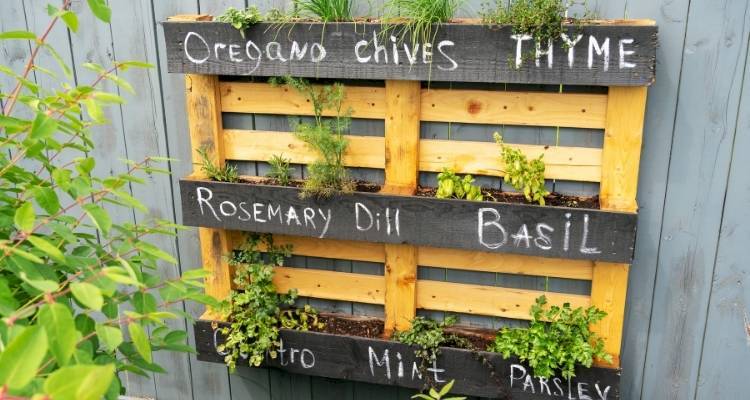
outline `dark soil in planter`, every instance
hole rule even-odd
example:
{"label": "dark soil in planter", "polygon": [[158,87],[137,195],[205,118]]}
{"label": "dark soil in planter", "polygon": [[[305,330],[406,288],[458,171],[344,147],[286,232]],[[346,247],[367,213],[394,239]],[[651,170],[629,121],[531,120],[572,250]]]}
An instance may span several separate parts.
{"label": "dark soil in planter", "polygon": [[[599,195],[587,197],[567,195],[554,192],[545,197],[546,205],[573,208],[600,209]],[[506,192],[496,189],[483,189],[482,192],[485,197],[485,201],[506,203],[523,204],[537,204],[535,203],[529,203],[521,193],[510,192]],[[355,192],[374,193],[379,192],[382,186],[374,183],[363,181],[355,181]],[[243,177],[240,182],[251,184],[262,185],[271,185],[280,186],[276,180],[268,178],[257,178]],[[435,197],[437,189],[432,187],[427,187],[419,186],[414,196],[423,197]],[[294,180],[285,186],[290,187],[301,188],[305,182],[300,180]]]}

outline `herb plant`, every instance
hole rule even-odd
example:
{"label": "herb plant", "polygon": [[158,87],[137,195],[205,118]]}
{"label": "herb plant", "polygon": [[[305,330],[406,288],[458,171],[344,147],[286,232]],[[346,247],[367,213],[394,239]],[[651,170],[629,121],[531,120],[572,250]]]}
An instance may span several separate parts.
{"label": "herb plant", "polygon": [[505,144],[500,134],[496,132],[494,136],[497,143],[501,148],[501,156],[504,162],[505,181],[510,183],[517,190],[521,191],[528,202],[537,202],[541,205],[545,205],[545,201],[544,196],[550,195],[545,186],[544,176],[546,167],[543,161],[543,154],[537,158],[530,161],[527,158],[521,151]]}
{"label": "herb plant", "polygon": [[594,307],[572,309],[569,303],[565,303],[562,307],[554,306],[544,309],[547,301],[545,296],[539,296],[531,309],[532,319],[528,328],[504,328],[498,332],[495,342],[488,347],[488,351],[501,353],[504,357],[517,356],[522,361],[528,362],[537,377],[549,378],[559,371],[562,377],[567,379],[575,376],[575,367],[579,364],[590,368],[594,357],[611,362],[611,356],[604,351],[604,340],[590,331],[590,326],[605,317],[606,313]]}
{"label": "herb plant", "polygon": [[458,9],[464,2],[464,0],[388,0],[384,6],[384,20],[386,25],[384,33],[393,28],[388,25],[392,22],[403,22],[404,26],[403,31],[396,33],[402,35],[407,33],[411,33],[412,45],[414,46],[418,43],[431,43],[436,35],[437,31],[433,29],[435,24],[445,23],[450,21],[454,16]]}
{"label": "herb plant", "polygon": [[464,348],[470,348],[471,344],[466,340],[453,334],[446,334],[445,329],[455,324],[457,319],[453,316],[448,316],[441,322],[439,322],[419,316],[414,318],[410,329],[406,331],[395,332],[393,336],[393,340],[409,345],[416,346],[415,356],[420,359],[419,371],[426,377],[428,386],[432,386],[429,374],[425,374],[426,369],[436,361],[440,351],[440,347],[448,346]]}
{"label": "herb plant", "polygon": [[314,15],[324,22],[333,22],[350,21],[353,19],[351,14],[352,4],[352,0],[294,0],[294,3],[296,11],[305,14]]}
{"label": "herb plant", "polygon": [[252,25],[256,24],[264,20],[257,7],[253,5],[246,8],[247,9],[242,10],[230,7],[221,15],[217,19],[222,22],[230,23],[235,29],[239,30],[243,38],[245,37],[245,30]]}
{"label": "herb plant", "polygon": [[412,399],[431,400],[465,400],[467,397],[443,397],[448,396],[450,391],[455,383],[455,380],[451,380],[451,381],[445,384],[439,391],[433,388],[429,390],[428,394],[419,393],[411,397]]}
{"label": "herb plant", "polygon": [[448,198],[465,199],[475,201],[482,201],[484,197],[481,191],[481,187],[473,184],[475,180],[471,175],[465,175],[462,179],[451,170],[446,168],[442,172],[438,174],[438,188],[436,194],[436,198]]}
{"label": "herb plant", "polygon": [[[103,82],[109,82],[126,92],[133,92],[132,86],[122,78],[124,70],[151,67],[139,61],[117,61],[106,67],[91,63],[82,65],[96,74],[94,80],[77,82],[48,39],[57,24],[65,24],[75,42],[80,19],[67,0],[46,7],[51,19],[40,36],[28,31],[0,32],[0,41],[19,40],[30,50],[23,69],[15,70],[8,65],[10,59],[4,56],[0,70],[9,84],[0,93],[0,301],[0,399],[49,399],[62,400],[117,399],[126,392],[120,378],[124,372],[147,376],[149,372],[166,372],[156,363],[155,351],[189,352],[186,331],[171,329],[166,320],[186,317],[181,302],[186,299],[214,304],[202,291],[203,270],[188,271],[181,277],[165,278],[164,268],[177,260],[153,243],[173,243],[177,225],[148,217],[148,207],[132,195],[147,180],[162,180],[164,157],[146,157],[139,161],[126,161],[123,173],[98,174],[94,146],[102,141],[96,128],[108,124],[104,108],[126,102],[116,91],[105,91]],[[105,0],[88,0],[88,8],[97,19],[108,23],[112,13]],[[46,57],[60,68],[40,65],[37,57]],[[43,72],[46,79],[33,79]],[[117,210],[124,218],[114,218]],[[103,170],[119,167],[107,165]]]}
{"label": "herb plant", "polygon": [[211,158],[206,147],[203,147],[197,150],[197,151],[201,159],[199,165],[201,166],[201,170],[206,176],[215,181],[220,182],[225,182],[234,183],[239,181],[239,175],[236,166],[225,165],[221,167],[215,164]]}
{"label": "herb plant", "polygon": [[282,155],[273,155],[269,161],[270,170],[267,176],[270,178],[275,180],[279,184],[283,186],[287,186],[291,181],[291,173],[290,160],[286,158]]}
{"label": "herb plant", "polygon": [[[315,310],[308,306],[298,311],[281,311],[292,305],[297,297],[296,291],[292,290],[284,294],[278,294],[273,283],[274,266],[280,266],[291,254],[291,246],[276,246],[271,235],[252,234],[244,246],[235,252],[229,262],[235,269],[234,283],[238,289],[231,292],[228,300],[223,303],[223,310],[228,317],[230,325],[219,330],[227,338],[224,344],[217,347],[219,351],[226,352],[225,362],[233,372],[236,367],[237,361],[246,355],[250,366],[260,366],[267,352],[271,358],[276,358],[279,341],[279,330],[282,325],[290,329],[307,330],[313,327],[321,327]],[[265,254],[260,251],[261,246],[265,247]]]}
{"label": "herb plant", "polygon": [[[314,114],[314,123],[293,122],[296,137],[307,144],[310,149],[318,153],[318,158],[308,166],[308,175],[301,192],[302,197],[317,197],[326,198],[340,192],[350,192],[354,190],[354,184],[343,164],[343,157],[349,144],[344,135],[344,131],[349,127],[351,110],[342,110],[345,97],[344,85],[338,83],[322,86],[313,86],[309,81],[300,78],[286,77],[282,79],[272,79],[271,83],[276,85],[283,83],[304,95],[312,103]],[[324,119],[323,114],[327,110],[334,111],[335,117],[328,119]]]}

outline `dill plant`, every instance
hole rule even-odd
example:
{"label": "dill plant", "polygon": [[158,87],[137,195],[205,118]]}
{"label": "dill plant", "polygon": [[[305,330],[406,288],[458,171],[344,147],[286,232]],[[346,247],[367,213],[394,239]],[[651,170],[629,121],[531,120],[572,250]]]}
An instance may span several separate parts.
{"label": "dill plant", "polygon": [[295,0],[294,4],[296,12],[303,14],[311,15],[315,16],[324,22],[331,22],[352,21],[352,0]]}
{"label": "dill plant", "polygon": [[[296,137],[307,144],[310,149],[318,153],[318,158],[312,163],[308,165],[308,172],[301,194],[302,198],[311,197],[326,198],[341,192],[347,193],[354,190],[354,183],[343,164],[343,158],[348,146],[348,140],[343,136],[350,123],[351,109],[343,110],[343,105],[345,98],[344,86],[338,82],[331,85],[315,86],[303,78],[286,77],[282,79],[272,79],[271,83],[275,85],[284,84],[296,90],[308,99],[313,107],[314,123],[292,122]],[[328,109],[336,115],[332,118],[324,118],[323,114]]]}

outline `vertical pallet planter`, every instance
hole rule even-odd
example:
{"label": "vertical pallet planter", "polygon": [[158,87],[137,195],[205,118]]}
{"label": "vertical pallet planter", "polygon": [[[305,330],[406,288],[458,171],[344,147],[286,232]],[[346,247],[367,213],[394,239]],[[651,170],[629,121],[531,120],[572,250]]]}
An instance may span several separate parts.
{"label": "vertical pallet planter", "polygon": [[[184,223],[199,227],[204,267],[209,271],[206,293],[223,300],[232,291],[231,271],[224,256],[241,243],[240,231],[273,233],[279,243],[293,244],[294,255],[384,263],[384,275],[278,267],[273,281],[280,292],[295,288],[302,297],[383,305],[385,333],[407,329],[418,308],[525,320],[535,299],[544,293],[552,304],[594,305],[609,315],[593,328],[602,336],[615,363],[580,369],[573,381],[532,379],[529,370],[516,360],[485,353],[502,379],[493,379],[471,352],[446,348],[434,368],[442,374],[439,379],[456,379],[455,393],[504,398],[544,398],[560,396],[619,398],[619,362],[628,271],[634,250],[637,211],[636,192],[647,87],[653,80],[656,28],[651,21],[602,22],[581,27],[581,48],[551,48],[538,65],[508,67],[524,40],[511,40],[511,28],[452,23],[440,26],[433,48],[433,65],[373,63],[378,24],[329,24],[301,23],[280,32],[262,23],[246,31],[244,37],[226,24],[209,22],[202,16],[181,16],[164,23],[170,72],[186,73],[188,119],[193,150],[208,147],[210,156],[219,166],[229,161],[264,161],[281,152],[295,164],[308,164],[315,158],[292,133],[229,129],[222,127],[222,113],[311,115],[312,107],[299,94],[269,84],[220,80],[218,75],[301,76],[340,79],[383,79],[384,86],[347,86],[345,107],[352,107],[353,117],[384,120],[384,137],[350,136],[345,166],[384,169],[385,181],[378,193],[354,193],[327,200],[299,198],[299,189],[252,183],[217,183],[203,178],[198,170],[181,181]],[[518,146],[527,156],[545,155],[546,178],[600,183],[599,209],[589,209],[436,199],[414,196],[420,172],[436,172],[447,166],[459,173],[499,176],[499,152],[495,143],[420,139],[421,122],[449,122],[582,128],[604,130],[603,148]],[[267,366],[305,374],[419,388],[424,383],[410,372],[414,354],[408,346],[379,339],[283,331],[284,345],[299,352],[298,361],[268,360]],[[592,282],[589,296],[417,279],[417,266],[583,280]],[[465,89],[433,89],[420,83],[429,81],[546,83],[608,86],[607,93],[562,93]],[[219,317],[208,312],[196,325],[197,346],[201,360],[222,362],[215,346],[222,340],[216,329]],[[508,240],[521,228],[536,233],[530,239]],[[281,50],[293,46],[300,51],[283,56]],[[403,362],[409,372],[403,373],[396,363]]]}

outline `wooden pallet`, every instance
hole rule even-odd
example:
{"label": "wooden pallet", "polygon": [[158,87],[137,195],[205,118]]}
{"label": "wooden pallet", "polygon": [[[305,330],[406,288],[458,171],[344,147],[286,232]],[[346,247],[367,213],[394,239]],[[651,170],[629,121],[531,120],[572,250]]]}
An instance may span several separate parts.
{"label": "wooden pallet", "polygon": [[[347,87],[347,107],[352,107],[354,118],[384,119],[385,137],[351,136],[345,164],[350,167],[381,168],[385,170],[384,194],[412,194],[416,188],[420,171],[438,171],[444,167],[452,167],[459,173],[498,175],[498,149],[494,143],[448,141],[419,139],[421,121],[545,126],[604,129],[603,149],[525,145],[518,147],[531,157],[544,153],[547,166],[546,178],[600,183],[601,209],[606,210],[637,212],[636,193],[647,88],[610,86],[607,94],[579,94],[512,91],[426,89],[417,81],[388,81],[383,87]],[[553,304],[568,302],[575,307],[592,305],[607,312],[607,317],[592,328],[605,339],[605,350],[613,356],[614,364],[607,367],[618,367],[628,278],[628,264],[559,259],[391,244],[382,244],[294,237],[278,237],[279,242],[292,244],[296,255],[385,263],[384,276],[279,267],[274,281],[279,291],[297,288],[301,296],[384,305],[387,331],[407,329],[418,308],[528,320],[528,311],[535,298],[544,293]],[[207,145],[211,158],[221,166],[228,161],[267,161],[272,155],[282,153],[294,163],[307,164],[313,159],[302,144],[289,133],[231,130],[222,128],[221,112],[287,115],[311,115],[312,109],[303,97],[286,88],[257,83],[222,82],[215,75],[186,75],[187,107],[191,141],[194,151]],[[417,265],[454,269],[591,280],[591,295],[578,295],[424,280],[417,280]],[[221,229],[199,228],[204,267],[209,271],[205,292],[221,300],[232,290],[231,271],[224,256],[239,244],[238,234]]]}

